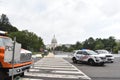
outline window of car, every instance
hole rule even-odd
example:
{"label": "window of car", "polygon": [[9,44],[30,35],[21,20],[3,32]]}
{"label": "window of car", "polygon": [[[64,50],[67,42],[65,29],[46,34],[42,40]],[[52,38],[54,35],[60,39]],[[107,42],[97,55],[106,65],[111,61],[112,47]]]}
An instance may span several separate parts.
{"label": "window of car", "polygon": [[12,40],[9,38],[0,38],[0,46],[6,46],[10,44],[11,45],[12,44]]}
{"label": "window of car", "polygon": [[83,54],[81,53],[83,52],[79,51],[75,54]]}
{"label": "window of car", "polygon": [[110,53],[106,50],[97,50],[97,53],[102,54],[108,54]]}
{"label": "window of car", "polygon": [[5,46],[11,44],[12,44],[12,40],[9,38],[2,38],[3,42]]}
{"label": "window of car", "polygon": [[99,54],[91,50],[87,50],[86,52],[90,55],[96,55]]}
{"label": "window of car", "polygon": [[85,51],[83,51],[82,54],[85,55],[90,55]]}
{"label": "window of car", "polygon": [[0,46],[3,46],[3,42],[1,37],[0,40]]}

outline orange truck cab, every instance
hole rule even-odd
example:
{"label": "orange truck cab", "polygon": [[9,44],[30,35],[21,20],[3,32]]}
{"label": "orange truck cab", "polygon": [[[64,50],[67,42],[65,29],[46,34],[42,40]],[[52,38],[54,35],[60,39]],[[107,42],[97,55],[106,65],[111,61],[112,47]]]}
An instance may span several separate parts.
{"label": "orange truck cab", "polygon": [[[12,64],[13,50],[13,43],[12,39],[8,37],[3,35],[3,33],[6,33],[1,31],[0,32],[3,32],[1,33],[0,34],[0,70],[4,71],[5,72],[10,76],[12,76]],[[14,65],[14,69],[13,71],[14,75],[21,75],[23,76],[25,71],[29,69],[31,67],[32,63],[32,59],[31,56],[32,58],[32,53],[29,52],[27,53],[22,52],[21,54],[21,52],[22,48],[21,50],[21,44],[17,43],[15,43],[15,47],[14,58],[14,63],[13,67]]]}

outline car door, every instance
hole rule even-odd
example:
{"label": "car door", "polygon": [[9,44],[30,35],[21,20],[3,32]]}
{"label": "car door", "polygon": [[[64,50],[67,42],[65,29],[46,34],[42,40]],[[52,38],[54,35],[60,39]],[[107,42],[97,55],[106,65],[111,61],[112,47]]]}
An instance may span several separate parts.
{"label": "car door", "polygon": [[77,60],[81,60],[82,52],[80,51],[79,50],[76,54],[76,58]]}
{"label": "car door", "polygon": [[86,51],[82,51],[81,60],[83,61],[87,61],[89,56],[87,52]]}

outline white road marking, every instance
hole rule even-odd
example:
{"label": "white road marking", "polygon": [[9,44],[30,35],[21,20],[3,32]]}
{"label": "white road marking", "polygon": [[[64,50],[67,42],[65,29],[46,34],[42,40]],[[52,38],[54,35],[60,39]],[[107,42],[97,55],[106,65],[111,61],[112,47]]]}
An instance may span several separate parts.
{"label": "white road marking", "polygon": [[[91,79],[90,77],[89,77],[81,71],[76,67],[73,65],[71,65],[81,73],[85,76],[81,78],[86,79],[92,80]],[[67,62],[65,63],[67,63],[71,64],[67,61],[66,60],[63,60]]]}
{"label": "white road marking", "polygon": [[51,71],[54,73],[67,73],[78,74],[82,74],[80,72],[72,71]]}
{"label": "white road marking", "polygon": [[23,78],[19,80],[44,80],[42,79],[33,79],[27,78]]}
{"label": "white road marking", "polygon": [[75,79],[79,79],[81,77],[83,76],[77,75],[72,75],[60,74],[62,75],[58,74],[52,74],[44,73],[46,74],[42,73],[37,74],[39,73],[26,73],[26,76],[30,76],[30,75],[34,77],[46,77],[50,78],[48,77],[53,78],[62,78]]}
{"label": "white road marking", "polygon": [[33,67],[36,68],[40,69],[38,68],[43,69],[50,69],[55,70],[53,69],[65,70],[72,70],[70,69],[75,70],[77,69],[73,68],[55,68],[43,67]]}
{"label": "white road marking", "polygon": [[80,79],[91,80],[91,78],[90,78],[81,71],[78,69],[73,65],[67,61],[61,58],[44,58],[34,64],[32,68],[29,70],[31,72],[25,72],[25,76],[38,77],[54,78],[59,78],[64,79],[68,78],[69,79]]}

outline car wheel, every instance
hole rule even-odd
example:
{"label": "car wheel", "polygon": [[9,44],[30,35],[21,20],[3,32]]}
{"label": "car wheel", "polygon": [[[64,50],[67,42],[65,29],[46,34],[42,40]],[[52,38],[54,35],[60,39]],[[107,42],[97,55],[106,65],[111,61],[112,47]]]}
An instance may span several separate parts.
{"label": "car wheel", "polygon": [[111,63],[114,63],[114,61],[111,61]]}
{"label": "car wheel", "polygon": [[104,63],[100,63],[100,66],[104,66]]}
{"label": "car wheel", "polygon": [[77,61],[75,57],[72,58],[73,63],[77,63]]}
{"label": "car wheel", "polygon": [[95,66],[95,64],[94,60],[90,59],[88,62],[89,64],[93,66],[94,64]]}

